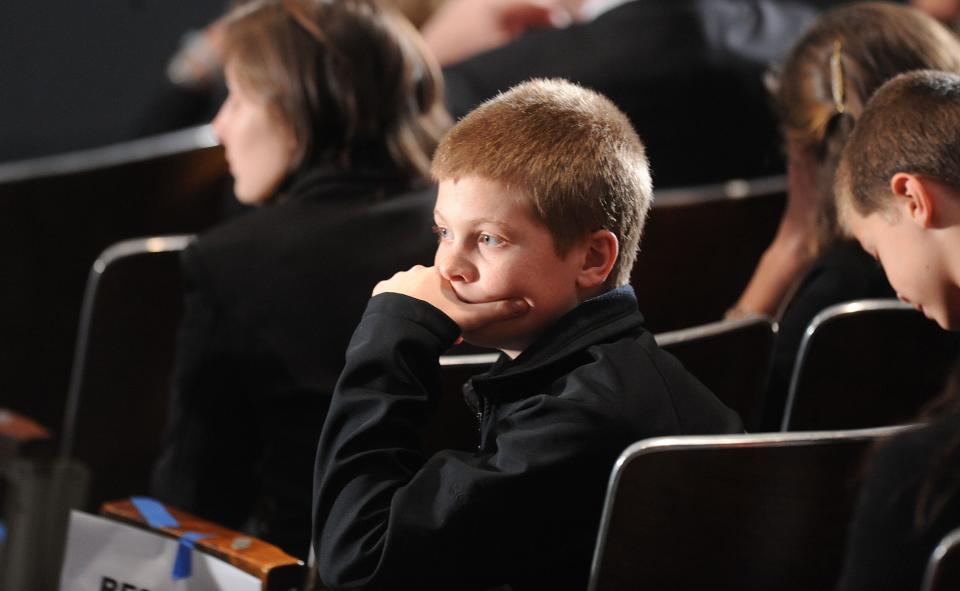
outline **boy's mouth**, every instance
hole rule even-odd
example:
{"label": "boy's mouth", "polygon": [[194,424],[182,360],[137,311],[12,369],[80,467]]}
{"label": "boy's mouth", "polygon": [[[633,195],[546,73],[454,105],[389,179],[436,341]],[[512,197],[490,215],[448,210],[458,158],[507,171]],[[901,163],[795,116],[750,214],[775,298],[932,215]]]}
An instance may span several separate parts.
{"label": "boy's mouth", "polygon": [[456,297],[462,302],[466,304],[476,304],[485,303],[485,300],[469,298],[465,297],[459,293],[455,293]]}
{"label": "boy's mouth", "polygon": [[462,292],[457,291],[456,287],[453,287],[453,291],[458,300],[466,304],[481,304],[496,301],[499,299],[503,299],[505,298],[493,297],[467,297]]}

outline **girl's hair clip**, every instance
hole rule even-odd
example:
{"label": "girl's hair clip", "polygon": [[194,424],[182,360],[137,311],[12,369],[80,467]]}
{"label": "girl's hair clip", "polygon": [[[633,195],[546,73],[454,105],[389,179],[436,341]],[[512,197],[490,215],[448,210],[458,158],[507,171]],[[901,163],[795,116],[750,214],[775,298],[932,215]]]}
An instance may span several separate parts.
{"label": "girl's hair clip", "polygon": [[842,58],[842,44],[840,40],[834,40],[833,51],[830,60],[831,84],[831,93],[835,108],[837,113],[845,113],[845,79]]}

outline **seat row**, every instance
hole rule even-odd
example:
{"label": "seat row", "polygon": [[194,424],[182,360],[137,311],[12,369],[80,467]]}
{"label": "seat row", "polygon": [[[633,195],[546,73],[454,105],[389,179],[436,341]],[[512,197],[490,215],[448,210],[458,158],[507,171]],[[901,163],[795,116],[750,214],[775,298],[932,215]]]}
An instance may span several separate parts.
{"label": "seat row", "polygon": [[[224,219],[236,207],[229,194],[230,179],[222,148],[213,140],[208,125],[104,148],[0,165],[0,265],[4,270],[5,288],[0,295],[0,404],[14,409],[53,427],[62,423],[80,312],[88,270],[100,253],[112,243],[141,236],[201,232]],[[775,231],[785,200],[785,179],[779,177],[681,189],[659,190],[634,275],[657,281],[634,285],[649,328],[659,332],[698,325],[721,317],[738,295]]]}
{"label": "seat row", "polygon": [[[629,589],[829,589],[839,576],[850,514],[859,490],[859,467],[878,441],[914,427],[894,426],[873,429],[744,435],[661,437],[638,442],[625,450],[612,470],[595,548],[589,591],[625,591]],[[104,503],[100,514],[118,523],[151,530],[175,540],[189,532],[203,535],[196,549],[255,577],[263,591],[311,588],[308,570],[301,562],[264,543],[168,507],[178,522],[171,526],[150,525],[148,518],[128,498]],[[931,591],[955,589],[960,582],[960,533],[959,529],[946,536],[932,554],[921,589]],[[28,532],[25,522],[12,522],[11,534],[0,561],[0,580],[7,588],[52,590],[54,581],[28,586],[24,566],[38,563],[17,536]],[[0,438],[7,453],[0,457],[4,480],[11,480],[11,463],[24,457],[11,454],[12,445],[29,446],[46,437],[41,429],[16,417],[0,422]],[[25,485],[22,479],[7,490]]]}
{"label": "seat row", "polygon": [[[62,435],[50,475],[52,498],[46,501],[47,520],[59,518],[49,531],[64,531],[67,506],[95,510],[102,502],[147,490],[148,469],[159,451],[181,299],[178,253],[190,242],[190,236],[167,236],[121,242],[105,250],[92,267],[85,296]],[[852,500],[849,476],[856,473],[866,442],[895,431],[897,427],[855,432],[842,431],[712,438],[671,438],[642,442],[626,451],[612,475],[605,525],[631,522],[648,509],[627,509],[627,517],[618,517],[623,496],[638,501],[632,493],[615,492],[635,479],[663,484],[662,499],[678,498],[678,489],[713,492],[690,494],[689,515],[714,515],[709,503],[729,504],[730,499],[754,499],[741,508],[764,507],[774,515],[741,515],[733,521],[728,509],[722,512],[728,522],[707,538],[718,544],[720,532],[744,527],[755,520],[766,525],[778,519],[822,522],[824,533],[834,531],[831,573],[837,570],[844,532],[835,526],[843,519],[802,518],[826,500],[805,495],[797,483],[809,481],[833,487],[817,492],[832,499],[840,488],[846,491],[837,515],[847,515]],[[952,357],[940,331],[917,312],[897,301],[864,301],[835,306],[818,316],[805,336],[784,416],[783,430],[842,429],[903,423],[915,415],[918,407],[940,388],[935,375],[943,375]],[[676,356],[751,426],[762,415],[764,384],[777,327],[769,318],[755,317],[725,321],[657,334],[658,344]],[[467,378],[488,369],[497,354],[447,355],[440,358],[443,393],[435,420],[424,433],[431,449],[473,449],[477,425],[458,394]],[[614,524],[612,531],[601,530],[597,572],[608,572],[601,564],[617,564],[618,556],[604,557],[605,548],[637,548],[635,541],[608,541],[621,535]],[[919,372],[929,382],[909,396],[899,368],[905,363],[930,368]],[[740,567],[730,570],[731,576],[773,577],[781,568],[760,572]],[[676,449],[662,467],[646,468],[646,456]],[[837,467],[833,465],[845,445],[858,450]],[[786,491],[803,499],[771,504]],[[745,547],[771,537],[758,530],[754,541],[742,540]],[[731,565],[745,560],[745,555],[729,557]],[[792,473],[797,481],[774,483]],[[781,523],[774,530],[788,532],[792,529]],[[779,476],[774,463],[789,469]],[[678,451],[697,448],[689,457]],[[653,535],[641,527],[644,540]],[[748,455],[746,448],[765,449]],[[667,563],[652,559],[657,569]],[[757,488],[750,481],[763,482],[765,487]]]}

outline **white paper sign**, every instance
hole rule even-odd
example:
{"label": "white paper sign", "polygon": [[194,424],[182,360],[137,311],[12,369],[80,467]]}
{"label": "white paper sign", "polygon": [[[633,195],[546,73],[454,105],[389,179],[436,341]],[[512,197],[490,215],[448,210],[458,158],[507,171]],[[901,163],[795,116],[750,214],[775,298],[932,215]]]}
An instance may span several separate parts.
{"label": "white paper sign", "polygon": [[197,550],[192,553],[192,576],[176,581],[172,580],[172,570],[178,546],[177,540],[115,521],[76,511],[72,511],[60,586],[60,591],[261,591],[260,580],[223,561]]}

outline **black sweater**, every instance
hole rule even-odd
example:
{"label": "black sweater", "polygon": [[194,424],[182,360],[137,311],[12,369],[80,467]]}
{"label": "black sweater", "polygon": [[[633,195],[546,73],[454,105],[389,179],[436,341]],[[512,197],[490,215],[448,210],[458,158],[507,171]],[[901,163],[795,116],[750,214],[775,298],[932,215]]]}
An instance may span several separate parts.
{"label": "black sweater", "polygon": [[206,233],[182,253],[187,302],[179,336],[167,440],[154,474],[153,494],[164,501],[229,527],[244,529],[304,558],[309,547],[313,459],[329,400],[343,364],[344,351],[376,282],[416,263],[429,263],[436,245],[431,229],[434,189],[404,194],[382,177],[314,169],[298,177],[280,199]]}
{"label": "black sweater", "polygon": [[321,577],[332,588],[397,589],[482,589],[506,584],[518,589],[585,589],[606,486],[614,461],[627,445],[642,438],[678,434],[730,433],[742,431],[740,420],[668,354],[658,349],[651,334],[645,330],[631,289],[626,286],[585,302],[562,318],[514,361],[503,356],[488,373],[475,377],[467,387],[467,397],[477,408],[481,420],[478,452],[445,451],[426,457],[418,433],[439,393],[438,358],[460,334],[456,324],[434,307],[413,298],[389,293],[372,298],[348,349],[346,367],[337,386],[319,446],[315,480],[315,545]]}
{"label": "black sweater", "polygon": [[937,515],[922,525],[917,522],[918,499],[932,472],[939,469],[956,475],[960,469],[960,455],[955,448],[951,454],[945,454],[960,436],[960,416],[948,416],[919,429],[900,434],[879,447],[869,463],[869,468],[850,527],[845,564],[839,587],[840,591],[916,591],[920,588],[925,568],[934,548],[944,536],[960,526],[960,496],[956,493],[957,477],[952,478],[953,489],[945,492],[943,486],[938,487],[932,498],[942,504]]}

